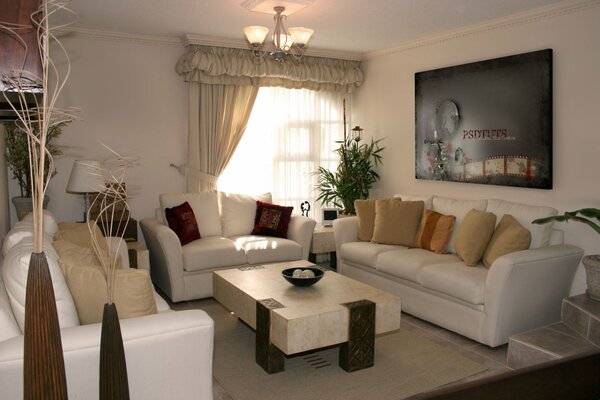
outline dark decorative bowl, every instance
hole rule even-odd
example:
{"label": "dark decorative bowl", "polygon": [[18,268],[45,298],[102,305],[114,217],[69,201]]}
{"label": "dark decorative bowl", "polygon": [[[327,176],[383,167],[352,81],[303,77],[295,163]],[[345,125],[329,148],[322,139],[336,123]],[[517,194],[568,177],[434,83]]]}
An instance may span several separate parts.
{"label": "dark decorative bowl", "polygon": [[[320,280],[324,275],[324,271],[320,269],[316,268],[308,267],[299,267],[295,268],[289,268],[282,271],[282,276],[289,282],[296,286],[304,286],[302,287],[310,286],[314,284]],[[306,270],[310,270],[315,274],[315,278],[307,278],[293,277],[293,272],[297,269]]]}

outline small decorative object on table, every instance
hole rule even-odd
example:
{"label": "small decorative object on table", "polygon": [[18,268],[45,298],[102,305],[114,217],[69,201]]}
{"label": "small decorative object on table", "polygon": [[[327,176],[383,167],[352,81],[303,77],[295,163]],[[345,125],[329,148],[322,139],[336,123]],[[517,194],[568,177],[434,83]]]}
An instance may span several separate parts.
{"label": "small decorative object on table", "polygon": [[305,201],[301,203],[301,207],[302,214],[303,216],[308,217],[308,213],[311,207],[310,208],[310,203],[307,201]]}
{"label": "small decorative object on table", "polygon": [[320,280],[324,275],[324,271],[320,269],[316,268],[308,267],[304,267],[300,268],[290,268],[282,270],[282,276],[289,282],[296,286],[310,286],[314,284]]}

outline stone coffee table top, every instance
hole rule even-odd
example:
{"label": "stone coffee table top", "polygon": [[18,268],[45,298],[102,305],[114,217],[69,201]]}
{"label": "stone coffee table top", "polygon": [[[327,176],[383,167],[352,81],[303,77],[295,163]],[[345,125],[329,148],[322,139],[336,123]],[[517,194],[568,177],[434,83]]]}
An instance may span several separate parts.
{"label": "stone coffee table top", "polygon": [[349,333],[349,309],[344,304],[365,300],[375,303],[375,334],[380,334],[400,329],[401,300],[396,296],[331,271],[326,271],[324,277],[314,285],[309,287],[296,287],[285,280],[280,272],[287,268],[315,267],[307,261],[293,261],[262,266],[216,271],[213,276],[213,297],[254,329],[256,329],[257,302],[268,299],[275,300],[275,307],[270,307],[270,341],[284,353],[290,355],[306,351],[347,342]]}

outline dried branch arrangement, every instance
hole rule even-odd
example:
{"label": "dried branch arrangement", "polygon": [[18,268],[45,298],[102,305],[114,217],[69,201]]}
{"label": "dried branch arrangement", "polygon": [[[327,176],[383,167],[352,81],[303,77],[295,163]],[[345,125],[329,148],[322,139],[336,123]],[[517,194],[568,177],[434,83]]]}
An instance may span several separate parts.
{"label": "dried branch arrangement", "polygon": [[[76,14],[67,7],[69,0],[45,0],[31,16],[31,21],[37,32],[38,48],[42,66],[41,77],[25,70],[26,55],[23,60],[20,68],[4,74],[0,78],[5,88],[3,95],[17,116],[16,122],[19,128],[27,134],[30,155],[31,185],[34,221],[34,249],[36,253],[42,252],[42,219],[43,199],[54,168],[52,156],[47,147],[48,132],[54,128],[74,120],[76,109],[58,107],[57,100],[70,74],[70,63],[67,51],[55,35],[56,30],[70,26],[75,20]],[[20,35],[32,27],[28,25],[0,22],[0,29],[12,36],[27,52],[27,44]],[[61,25],[51,26],[49,21],[52,16],[62,11],[70,16],[69,21]],[[62,76],[51,56],[51,49],[57,49],[66,67]],[[26,93],[41,92],[41,100],[36,97],[34,108],[27,105]],[[17,92],[18,102],[11,102],[5,92]],[[47,173],[44,167],[48,163]]]}
{"label": "dried branch arrangement", "polygon": [[[88,219],[87,223],[92,239],[93,248],[102,265],[107,281],[107,303],[112,304],[114,300],[113,286],[115,271],[117,267],[119,248],[122,244],[122,239],[130,219],[127,194],[125,188],[125,181],[128,170],[139,164],[139,158],[130,156],[123,156],[106,146],[105,146],[114,156],[102,163],[100,167],[89,165],[90,172],[97,177],[99,181],[105,182],[105,185],[91,203],[87,212],[90,216],[90,211],[95,209],[99,211],[96,217]],[[112,232],[111,236],[118,238],[117,248],[107,254],[103,253],[101,243],[105,240],[93,226],[98,225],[105,232]]]}

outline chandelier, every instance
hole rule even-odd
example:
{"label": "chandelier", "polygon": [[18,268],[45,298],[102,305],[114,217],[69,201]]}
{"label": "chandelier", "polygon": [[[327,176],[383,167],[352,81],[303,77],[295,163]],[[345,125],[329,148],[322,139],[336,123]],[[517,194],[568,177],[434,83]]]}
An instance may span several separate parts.
{"label": "chandelier", "polygon": [[265,39],[269,31],[268,27],[260,26],[249,26],[244,28],[244,33],[252,51],[257,59],[262,59],[267,54],[280,63],[289,56],[293,56],[297,60],[301,59],[304,54],[307,43],[314,31],[312,29],[301,27],[291,27],[288,32],[284,26],[282,21],[287,17],[281,13],[286,9],[282,6],[277,6],[273,8],[276,14],[274,15],[275,27],[272,37],[272,44],[263,50]]}

